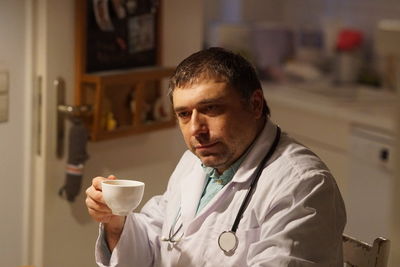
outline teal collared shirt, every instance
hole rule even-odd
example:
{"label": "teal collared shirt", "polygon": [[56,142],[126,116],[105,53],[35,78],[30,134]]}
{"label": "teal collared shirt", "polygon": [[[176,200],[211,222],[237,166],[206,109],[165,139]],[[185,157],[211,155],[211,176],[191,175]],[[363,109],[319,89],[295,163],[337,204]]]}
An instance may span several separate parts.
{"label": "teal collared shirt", "polygon": [[211,200],[227,183],[231,181],[236,172],[243,161],[247,152],[234,163],[226,170],[220,175],[218,173],[216,169],[211,167],[208,167],[202,164],[203,169],[206,174],[206,178],[207,182],[202,194],[199,204],[197,208],[196,214],[198,214]]}

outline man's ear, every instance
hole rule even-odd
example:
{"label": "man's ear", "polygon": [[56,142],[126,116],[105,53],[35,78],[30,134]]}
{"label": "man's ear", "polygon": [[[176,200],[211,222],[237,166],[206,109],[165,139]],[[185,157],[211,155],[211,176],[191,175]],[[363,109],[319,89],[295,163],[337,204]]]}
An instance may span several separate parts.
{"label": "man's ear", "polygon": [[251,100],[251,107],[254,114],[257,119],[261,117],[264,105],[264,100],[263,91],[260,89],[258,89],[252,93]]}

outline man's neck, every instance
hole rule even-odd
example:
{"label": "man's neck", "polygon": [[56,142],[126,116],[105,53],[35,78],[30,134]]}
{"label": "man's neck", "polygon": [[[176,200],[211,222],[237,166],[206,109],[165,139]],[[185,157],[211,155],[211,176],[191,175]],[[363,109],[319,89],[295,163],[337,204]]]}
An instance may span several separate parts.
{"label": "man's neck", "polygon": [[219,175],[223,174],[224,171],[230,168],[234,163],[238,161],[238,159],[246,157],[243,155],[247,154],[250,149],[258,138],[262,132],[266,124],[267,122],[268,124],[268,118],[263,116],[257,123],[256,127],[257,129],[256,133],[253,139],[247,147],[240,156],[233,161],[229,166],[222,168],[215,168],[217,172]]}

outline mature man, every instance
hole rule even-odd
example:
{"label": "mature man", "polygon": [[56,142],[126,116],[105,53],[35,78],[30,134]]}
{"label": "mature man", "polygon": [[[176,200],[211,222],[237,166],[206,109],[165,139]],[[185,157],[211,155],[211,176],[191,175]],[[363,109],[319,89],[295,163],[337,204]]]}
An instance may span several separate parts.
{"label": "mature man", "polygon": [[346,218],[344,204],[334,179],[327,168],[316,155],[281,131],[269,118],[269,109],[264,99],[260,83],[253,67],[241,56],[220,48],[212,48],[192,54],[178,66],[170,82],[171,97],[175,113],[184,139],[189,151],[185,152],[171,176],[165,193],[150,200],[139,213],[133,213],[126,217],[114,216],[102,200],[101,181],[108,178],[94,177],[92,186],[88,188],[86,202],[90,215],[101,224],[99,237],[96,247],[96,260],[99,266],[319,266],[342,266],[342,254],[341,237]]}

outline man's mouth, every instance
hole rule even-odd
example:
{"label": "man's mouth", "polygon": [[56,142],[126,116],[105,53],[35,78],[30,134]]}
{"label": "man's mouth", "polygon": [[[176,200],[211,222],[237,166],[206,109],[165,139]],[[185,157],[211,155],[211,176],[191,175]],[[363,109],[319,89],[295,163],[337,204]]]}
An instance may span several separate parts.
{"label": "man's mouth", "polygon": [[215,143],[204,144],[196,145],[195,148],[197,150],[203,150],[211,148],[215,146],[216,144],[217,146],[217,142],[213,142]]}

